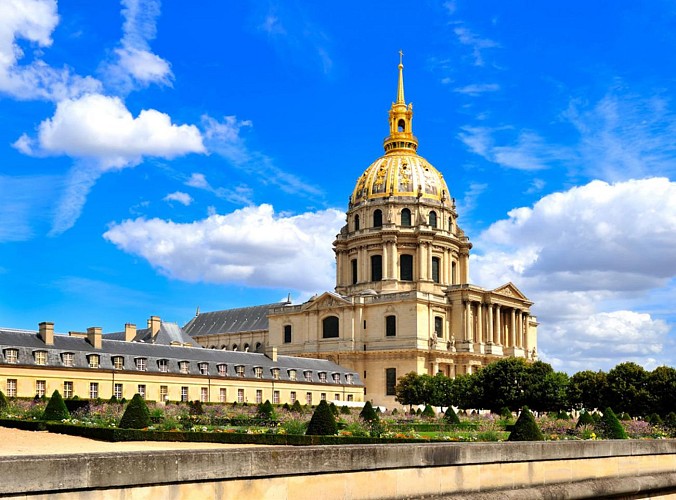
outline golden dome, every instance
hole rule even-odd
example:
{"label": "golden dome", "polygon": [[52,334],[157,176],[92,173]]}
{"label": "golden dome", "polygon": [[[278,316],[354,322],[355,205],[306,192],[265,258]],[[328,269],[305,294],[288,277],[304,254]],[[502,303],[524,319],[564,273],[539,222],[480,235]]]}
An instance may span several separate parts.
{"label": "golden dome", "polygon": [[399,74],[396,101],[392,103],[389,115],[390,134],[384,141],[385,154],[370,165],[358,180],[350,200],[353,207],[366,201],[390,197],[410,197],[439,202],[450,207],[451,203],[448,188],[441,173],[417,153],[418,142],[412,131],[413,105],[405,103],[403,79],[403,64],[401,60],[398,66]]}

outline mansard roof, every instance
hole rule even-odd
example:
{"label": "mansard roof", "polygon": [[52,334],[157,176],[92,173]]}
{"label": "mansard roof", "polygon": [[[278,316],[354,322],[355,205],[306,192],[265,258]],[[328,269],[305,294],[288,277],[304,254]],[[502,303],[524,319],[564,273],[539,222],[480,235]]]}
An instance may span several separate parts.
{"label": "mansard roof", "polygon": [[[171,345],[173,343],[186,344],[199,348],[199,344],[194,341],[178,324],[162,321],[157,335],[154,338],[150,328],[136,330],[136,334],[132,341],[167,345]],[[125,341],[125,331],[121,332],[116,332],[103,334],[103,339]]]}
{"label": "mansard roof", "polygon": [[234,333],[266,330],[269,328],[268,313],[270,308],[277,307],[285,303],[274,303],[240,308],[230,309],[203,313],[199,313],[186,324],[183,329],[189,336],[193,337],[226,333]]}

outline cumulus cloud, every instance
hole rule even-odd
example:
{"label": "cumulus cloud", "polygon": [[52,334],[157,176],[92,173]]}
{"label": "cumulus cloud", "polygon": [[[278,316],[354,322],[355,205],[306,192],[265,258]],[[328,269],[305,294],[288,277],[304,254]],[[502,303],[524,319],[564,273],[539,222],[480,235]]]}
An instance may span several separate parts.
{"label": "cumulus cloud", "polygon": [[665,177],[610,183],[600,181],[545,196],[531,207],[522,207],[510,211],[507,219],[496,222],[481,234],[475,247],[484,253],[472,255],[472,280],[490,288],[506,281],[514,281],[535,300],[541,323],[540,343],[542,350],[567,354],[561,358],[586,360],[594,367],[601,363],[600,353],[604,355],[604,368],[630,357],[646,364],[655,359],[667,362],[666,336],[670,329],[667,319],[652,316],[649,311],[660,307],[651,296],[655,290],[673,289],[676,275],[676,184]]}
{"label": "cumulus cloud", "polygon": [[236,283],[258,287],[290,287],[303,292],[324,290],[332,288],[335,276],[331,243],[344,222],[344,214],[335,210],[326,210],[291,216],[275,214],[272,205],[263,204],[259,206],[249,206],[225,215],[213,214],[203,220],[181,224],[166,220],[140,218],[113,224],[103,236],[123,251],[145,258],[152,266],[168,277],[189,282]]}
{"label": "cumulus cloud", "polygon": [[151,51],[149,42],[156,37],[156,20],[160,13],[160,0],[123,0],[122,14],[125,20],[123,26],[123,36],[120,42],[120,46],[114,50],[115,60],[103,67],[103,71],[109,81],[116,87],[124,91],[129,91],[135,86],[146,86],[152,83],[170,85],[173,77],[169,63],[165,60]]}
{"label": "cumulus cloud", "polygon": [[[100,87],[100,82],[90,77],[82,77],[72,73],[70,68],[53,68],[40,59],[39,50],[51,46],[52,42],[51,34],[59,23],[56,0],[5,0],[0,3],[0,77],[0,91],[18,99],[37,99],[58,100],[77,96],[87,92],[97,91]],[[27,55],[18,44],[18,40],[26,40],[36,46],[35,54],[29,54],[30,63],[20,64]]]}
{"label": "cumulus cloud", "polygon": [[182,204],[185,206],[189,206],[193,202],[193,198],[188,194],[180,191],[177,191],[166,195],[163,199],[165,201],[170,202],[174,201]]}

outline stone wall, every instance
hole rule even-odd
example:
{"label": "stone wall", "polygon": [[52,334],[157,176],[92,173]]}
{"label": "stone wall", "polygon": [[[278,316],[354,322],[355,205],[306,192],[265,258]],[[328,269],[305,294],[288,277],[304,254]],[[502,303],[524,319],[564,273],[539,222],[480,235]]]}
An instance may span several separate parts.
{"label": "stone wall", "polygon": [[430,497],[494,498],[499,494],[503,498],[602,498],[617,494],[639,498],[676,495],[676,440],[628,440],[624,441],[583,441],[508,443],[456,443],[291,447],[260,447],[199,451],[168,451],[17,457],[0,457],[0,495],[14,494],[22,497],[60,499],[196,498],[279,499],[376,499]]}

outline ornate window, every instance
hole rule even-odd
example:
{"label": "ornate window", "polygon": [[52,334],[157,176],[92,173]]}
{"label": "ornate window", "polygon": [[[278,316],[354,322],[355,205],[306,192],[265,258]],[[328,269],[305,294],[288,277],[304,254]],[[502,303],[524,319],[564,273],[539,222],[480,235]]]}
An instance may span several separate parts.
{"label": "ornate window", "polygon": [[410,227],[411,225],[411,213],[410,209],[406,208],[403,208],[401,212],[401,226]]}
{"label": "ornate window", "polygon": [[74,354],[72,353],[63,353],[62,356],[62,361],[64,366],[71,367],[73,366],[74,358]]}
{"label": "ornate window", "polygon": [[233,344],[233,348],[232,349],[233,351],[237,351],[238,350],[238,346],[237,344]]}
{"label": "ornate window", "polygon": [[390,316],[386,316],[386,332],[385,332],[387,337],[392,337],[396,336],[396,316],[392,315],[388,315]]}
{"label": "ornate window", "polygon": [[18,360],[18,349],[6,349],[5,352],[5,358],[7,363],[17,364]]}
{"label": "ornate window", "polygon": [[413,256],[409,254],[401,254],[400,257],[400,281],[413,281]]}
{"label": "ornate window", "polygon": [[339,320],[337,316],[330,316],[322,319],[322,334],[323,338],[339,338]]}
{"label": "ornate window", "polygon": [[382,227],[382,212],[380,209],[376,209],[373,214],[373,227]]}
{"label": "ornate window", "polygon": [[292,341],[292,326],[290,325],[284,325],[284,343],[291,343]]}
{"label": "ornate window", "polygon": [[360,230],[360,219],[359,215],[355,215],[354,220],[354,230],[356,231]]}
{"label": "ornate window", "polygon": [[353,374],[346,374],[345,376],[347,385],[348,384],[353,384]]}
{"label": "ornate window", "polygon": [[440,258],[438,257],[432,257],[432,281],[435,283],[440,283]]}
{"label": "ornate window", "polygon": [[429,214],[429,226],[432,228],[437,228],[437,215],[435,211],[431,211]]}
{"label": "ornate window", "polygon": [[382,255],[371,255],[371,281],[382,281]]}

